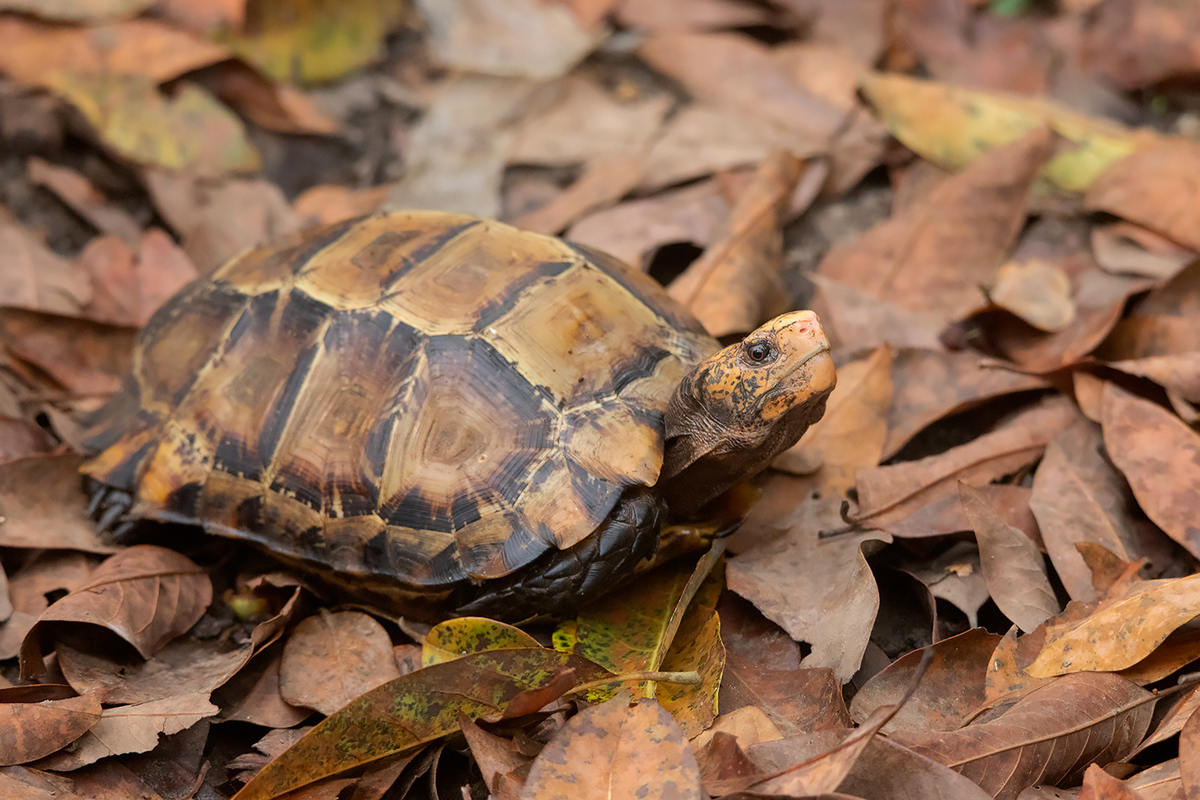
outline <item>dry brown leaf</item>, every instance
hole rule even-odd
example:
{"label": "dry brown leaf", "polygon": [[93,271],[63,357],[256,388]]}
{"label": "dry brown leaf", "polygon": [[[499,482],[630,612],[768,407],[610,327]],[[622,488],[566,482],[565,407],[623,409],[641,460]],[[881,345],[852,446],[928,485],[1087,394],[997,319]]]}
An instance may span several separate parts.
{"label": "dry brown leaf", "polygon": [[780,152],[760,164],[754,179],[738,199],[715,242],[668,287],[669,293],[691,310],[712,336],[720,337],[735,333],[745,333],[787,309],[780,271],[782,267],[782,213],[803,171],[803,163],[790,154]]}
{"label": "dry brown leaf", "polygon": [[[968,721],[969,715],[985,701],[985,667],[1001,637],[977,628],[932,644],[933,656],[915,692],[881,731],[888,733],[897,730],[922,731],[956,730]],[[916,650],[903,656],[870,678],[855,695],[850,705],[851,716],[860,723],[879,707],[898,703],[910,688],[923,654],[923,650]]]}
{"label": "dry brown leaf", "polygon": [[960,480],[971,485],[985,484],[1032,461],[1049,441],[1078,418],[1079,414],[1073,403],[1063,397],[1050,397],[1015,414],[996,429],[967,443],[919,460],[858,471],[857,479],[860,507],[857,519],[873,519],[872,524],[885,524],[889,520],[906,516],[912,509],[926,504],[949,492],[957,493],[956,482]]}
{"label": "dry brown leaf", "polygon": [[649,266],[649,259],[657,248],[666,244],[685,242],[704,247],[715,241],[720,224],[729,213],[729,207],[716,182],[710,180],[692,186],[643,199],[635,200],[590,215],[571,227],[565,238],[609,253],[643,271]]}
{"label": "dry brown leaf", "polygon": [[23,642],[21,653],[22,673],[33,678],[44,673],[42,659],[44,641],[58,623],[87,623],[107,628],[134,646],[144,658],[149,658],[164,647],[169,641],[187,631],[203,614],[212,599],[212,585],[206,573],[186,557],[174,551],[154,545],[136,545],[108,558],[91,576],[87,582],[47,608]]}
{"label": "dry brown leaf", "polygon": [[482,775],[484,783],[493,794],[498,792],[502,783],[511,796],[519,795],[519,791],[523,786],[523,781],[516,773],[529,765],[532,759],[522,753],[514,741],[496,735],[484,730],[468,717],[460,712],[459,718],[460,726]]}
{"label": "dry brown leaf", "polygon": [[1200,178],[1200,143],[1179,139],[1163,139],[1142,145],[1133,153],[1110,166],[1092,183],[1085,196],[1086,207],[1092,210],[1105,211],[1161,233],[1193,250],[1200,250],[1200,214],[1193,203],[1188,202],[1188,193]]}
{"label": "dry brown leaf", "polygon": [[52,191],[76,212],[101,232],[116,237],[130,247],[136,247],[141,235],[141,226],[123,209],[112,203],[81,174],[65,166],[52,164],[34,155],[27,161],[26,168],[30,181],[44,186]]}
{"label": "dry brown leaf", "polygon": [[41,85],[48,74],[54,72],[123,74],[147,76],[156,82],[167,81],[189,71],[229,58],[229,49],[188,32],[151,19],[137,19],[86,27],[53,26],[10,16],[0,19],[0,69],[26,83]]}
{"label": "dry brown leaf", "polygon": [[990,282],[1009,251],[1025,219],[1027,197],[1038,169],[1050,153],[1050,135],[1042,128],[1009,145],[995,148],[937,187],[922,207],[890,218],[857,239],[831,249],[819,266],[820,275],[854,288],[878,300],[886,300],[912,312],[935,314],[945,324],[962,318],[985,301],[979,286]]}
{"label": "dry brown leaf", "polygon": [[[944,600],[964,613],[971,628],[978,628],[978,612],[992,598],[983,578],[978,548],[972,542],[957,542],[936,558],[923,563],[914,561],[906,563],[901,567],[902,571],[912,576],[926,587],[932,597]],[[982,489],[1004,488],[993,484]],[[964,513],[964,525],[969,527]],[[961,508],[961,501],[956,504]]]}
{"label": "dry brown leaf", "polygon": [[101,719],[101,705],[92,695],[30,703],[20,702],[0,703],[0,730],[4,730],[3,737],[4,748],[0,751],[0,767],[27,763],[49,755],[76,741]]}
{"label": "dry brown leaf", "polygon": [[775,469],[804,474],[806,465],[820,466],[812,480],[812,490],[825,495],[843,496],[855,483],[855,469],[862,467],[874,467],[879,463],[887,430],[886,418],[892,401],[892,349],[883,345],[867,359],[850,363],[839,368],[837,385],[827,401],[826,412],[822,419],[813,424],[799,443],[776,458],[772,464]]}
{"label": "dry brown leaf", "polygon": [[698,100],[726,109],[727,113],[747,116],[789,132],[794,138],[788,149],[798,155],[807,155],[827,146],[844,121],[845,113],[792,81],[786,69],[774,58],[770,49],[748,37],[733,33],[698,33],[669,32],[649,36],[637,50],[638,55],[654,68],[678,81]]}
{"label": "dry brown leaf", "polygon": [[400,675],[392,655],[392,644],[382,625],[366,614],[354,611],[345,611],[311,616],[302,621],[288,639],[280,666],[280,687],[283,698],[291,705],[310,707],[328,715],[346,705],[349,701]]}
{"label": "dry brown leaf", "polygon": [[1200,51],[1196,48],[1197,34],[1200,29],[1200,10],[1188,3],[1140,2],[1136,0],[1117,0],[1113,2],[1094,4],[1088,24],[1084,30],[1081,43],[1083,64],[1091,71],[1115,85],[1131,89],[1157,84],[1173,77],[1194,74],[1200,67]]}
{"label": "dry brown leaf", "polygon": [[1133,666],[1148,656],[1167,639],[1168,635],[1194,618],[1196,605],[1200,600],[1200,574],[1163,581],[1144,581],[1123,597],[1105,602],[1083,619],[1056,624],[1052,620],[1046,627],[1044,643],[1024,670],[1033,677],[1047,677],[1083,671],[1117,671]]}
{"label": "dry brown leaf", "polygon": [[87,310],[88,317],[111,324],[138,327],[146,325],[155,310],[184,286],[197,277],[197,270],[185,253],[160,229],[150,229],[139,237],[136,256],[122,240],[109,236],[101,236],[90,241],[79,256],[79,263],[90,275],[94,288],[94,298]]}
{"label": "dry brown leaf", "polygon": [[1109,382],[1103,393],[1103,425],[1104,440],[1109,456],[1126,477],[1140,506],[1150,518],[1169,535],[1195,555],[1200,556],[1200,528],[1195,525],[1200,502],[1200,437],[1174,415],[1152,402],[1140,398]]}
{"label": "dry brown leaf", "polygon": [[91,288],[86,275],[76,264],[55,254],[22,227],[6,218],[6,214],[0,210],[0,252],[5,253],[5,267],[0,272],[0,305],[69,315],[78,314],[92,299]]}
{"label": "dry brown leaf", "polygon": [[1099,426],[1089,420],[1080,420],[1047,445],[1045,455],[1034,476],[1033,491],[1029,504],[1040,528],[1047,552],[1063,585],[1073,600],[1089,601],[1097,597],[1092,582],[1092,573],[1074,544],[1083,541],[1098,544],[1125,560],[1132,560],[1138,548],[1128,501],[1128,490],[1120,477],[1101,453],[1103,441]]}
{"label": "dry brown leaf", "polygon": [[990,796],[974,782],[932,759],[926,758],[884,737],[875,737],[839,788],[843,792],[864,798],[922,798],[926,800],[985,800]]}
{"label": "dry brown leaf", "polygon": [[112,755],[148,752],[158,745],[160,735],[170,735],[186,729],[206,718],[216,715],[220,709],[208,701],[207,693],[202,692],[134,705],[120,706],[103,710],[99,720],[83,735],[72,749],[51,756],[38,763],[40,767],[55,770],[73,770]]}
{"label": "dry brown leaf", "polygon": [[888,412],[888,436],[880,457],[885,459],[894,455],[919,431],[939,419],[968,409],[1001,395],[1047,387],[1043,379],[990,365],[972,351],[947,352],[939,350],[903,348],[896,351],[892,372],[894,386],[892,403]]}
{"label": "dry brown leaf", "polygon": [[523,113],[538,84],[529,80],[463,72],[441,82],[436,95],[422,117],[409,131],[403,178],[390,190],[386,208],[430,208],[496,218],[500,211],[500,183],[514,140],[514,126]]}
{"label": "dry brown leaf", "polygon": [[1063,677],[1030,693],[994,721],[975,724],[953,732],[898,732],[892,739],[971,778],[996,799],[1011,800],[1035,782],[1054,785],[1062,781],[1078,780],[1088,763],[1106,763],[1124,758],[1139,743],[1149,726],[1155,696],[1121,677],[1105,673],[1079,673]]}
{"label": "dry brown leaf", "polygon": [[532,0],[439,0],[420,4],[427,20],[427,43],[435,59],[442,64],[462,71],[545,80],[563,75],[587,54],[606,32],[603,28],[587,31],[570,9],[563,5]]}
{"label": "dry brown leaf", "polygon": [[644,2],[640,0],[618,0],[615,10],[616,17],[624,26],[651,31],[690,30],[709,30],[770,24],[773,16],[767,9],[732,0],[658,0],[654,2]]}
{"label": "dry brown leaf", "polygon": [[1084,775],[1082,787],[1079,796],[1079,800],[1142,800],[1142,796],[1124,782],[1111,775],[1097,764],[1091,764],[1087,769]]}
{"label": "dry brown leaf", "polygon": [[593,76],[572,73],[554,85],[554,101],[524,116],[514,126],[514,138],[509,158],[512,163],[558,166],[568,166],[604,159],[627,158],[645,152],[653,141],[672,103],[670,96],[658,93],[629,99],[620,98]]}
{"label": "dry brown leaf", "polygon": [[385,185],[370,187],[363,189],[353,189],[343,186],[328,184],[323,184],[308,188],[297,197],[293,204],[294,210],[302,219],[302,227],[314,224],[330,224],[344,220],[377,212],[386,198],[389,187]]}
{"label": "dry brown leaf", "polygon": [[[585,710],[570,719],[547,745],[533,763],[522,797],[528,800],[548,800],[559,797],[587,800],[617,797],[658,797],[667,792],[679,800],[702,797],[699,768],[678,724],[654,700],[644,700],[631,708],[627,693]],[[587,775],[587,781],[579,782],[580,775]]]}
{"label": "dry brown leaf", "polygon": [[553,235],[561,232],[569,225],[590,212],[613,204],[637,185],[642,174],[644,159],[638,155],[607,157],[601,156],[589,161],[582,175],[567,189],[545,205],[512,221],[513,226],[540,233]]}
{"label": "dry brown leaf", "polygon": [[838,512],[841,501],[837,497],[805,501],[786,524],[787,534],[774,542],[745,552],[729,561],[725,576],[730,589],[753,603],[768,618],[780,625],[792,638],[812,644],[812,653],[804,661],[806,667],[832,667],[840,681],[849,680],[859,667],[879,605],[879,592],[861,549],[863,542],[877,539],[887,541],[886,534],[872,531],[820,539],[819,530],[844,527]]}
{"label": "dry brown leaf", "polygon": [[1127,222],[1121,221],[1107,225],[1094,225],[1091,232],[1092,252],[1097,264],[1106,271],[1117,274],[1124,273],[1168,281],[1197,256],[1194,252],[1146,228]]}
{"label": "dry brown leaf", "polygon": [[1126,373],[1148,378],[1191,403],[1200,402],[1200,352],[1189,352],[1172,355],[1150,356],[1142,358],[1108,362],[1108,366]]}
{"label": "dry brown leaf", "polygon": [[1045,570],[1043,557],[1036,544],[1021,531],[1003,521],[979,491],[961,482],[958,486],[964,508],[971,521],[979,545],[981,565],[988,588],[1000,611],[1025,632],[1030,632],[1048,618],[1058,613],[1059,607]]}
{"label": "dry brown leaf", "polygon": [[987,291],[988,298],[993,304],[1010,312],[1039,330],[1054,332],[1064,330],[1076,318],[1076,310],[1071,298],[1071,285],[1069,276],[1054,263],[1040,259],[1031,259],[1023,262],[1009,261],[1000,267]]}
{"label": "dry brown leaf", "polygon": [[222,719],[242,721],[265,727],[285,728],[295,726],[309,717],[312,712],[306,708],[298,708],[287,703],[280,692],[279,668],[281,657],[277,656],[267,660],[257,659],[240,672],[230,684],[218,691],[216,697],[223,710]]}
{"label": "dry brown leaf", "polygon": [[0,466],[0,542],[0,546],[22,548],[46,548],[80,550],[93,553],[111,553],[120,548],[101,540],[86,514],[86,498],[79,488],[79,467],[83,459],[75,454],[21,459]]}
{"label": "dry brown leaf", "polygon": [[818,289],[812,302],[813,308],[819,313],[834,350],[857,352],[887,344],[899,349],[910,348],[929,350],[937,350],[943,348],[939,336],[944,326],[939,314],[927,312],[913,312],[893,303],[880,300],[871,294],[817,273],[811,277]]}

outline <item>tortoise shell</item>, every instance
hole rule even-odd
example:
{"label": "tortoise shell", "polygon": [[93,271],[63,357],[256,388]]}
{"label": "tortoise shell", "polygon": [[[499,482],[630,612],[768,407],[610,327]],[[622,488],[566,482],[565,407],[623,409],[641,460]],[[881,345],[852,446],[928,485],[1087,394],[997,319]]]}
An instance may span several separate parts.
{"label": "tortoise shell", "polygon": [[663,462],[664,411],[680,378],[719,346],[656,282],[607,255],[493,221],[435,211],[380,214],[323,227],[286,243],[251,250],[183,290],[158,311],[138,339],[128,387],[98,414],[85,474],[132,495],[131,517],[199,524],[209,532],[252,540],[283,556],[348,573],[422,588],[511,574],[552,548],[564,549],[584,539],[602,522],[628,487],[654,485]]}

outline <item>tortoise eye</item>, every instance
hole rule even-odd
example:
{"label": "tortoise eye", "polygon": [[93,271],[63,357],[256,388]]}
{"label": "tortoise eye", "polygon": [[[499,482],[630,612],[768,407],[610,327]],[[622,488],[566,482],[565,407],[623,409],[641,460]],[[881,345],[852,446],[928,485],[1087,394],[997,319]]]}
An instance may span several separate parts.
{"label": "tortoise eye", "polygon": [[765,363],[773,359],[775,355],[775,350],[770,343],[766,341],[758,340],[759,341],[748,342],[745,347],[745,351],[748,358],[753,362],[757,364]]}

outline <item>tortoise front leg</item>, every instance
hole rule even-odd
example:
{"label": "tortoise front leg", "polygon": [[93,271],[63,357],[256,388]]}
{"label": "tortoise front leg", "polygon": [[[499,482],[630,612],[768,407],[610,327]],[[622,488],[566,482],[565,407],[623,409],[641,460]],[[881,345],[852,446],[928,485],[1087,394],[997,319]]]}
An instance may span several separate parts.
{"label": "tortoise front leg", "polygon": [[630,576],[638,563],[653,556],[657,549],[660,529],[666,516],[666,507],[661,497],[647,488],[629,489],[604,522],[590,535],[567,550],[554,550],[513,576],[486,581],[470,601],[458,607],[455,613],[461,616],[478,615],[506,621],[521,621],[553,608],[554,616],[566,616],[617,586]]}

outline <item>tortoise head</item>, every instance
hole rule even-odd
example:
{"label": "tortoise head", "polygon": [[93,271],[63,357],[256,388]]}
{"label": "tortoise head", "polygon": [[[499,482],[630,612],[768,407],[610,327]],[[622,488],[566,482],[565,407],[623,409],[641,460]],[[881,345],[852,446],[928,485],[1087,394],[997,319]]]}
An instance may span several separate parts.
{"label": "tortoise head", "polygon": [[666,413],[666,450],[659,484],[673,512],[680,515],[695,511],[730,487],[763,471],[774,457],[798,441],[806,429],[823,415],[827,398],[837,382],[828,342],[815,312],[799,311],[779,316],[747,335],[742,341],[721,350],[697,365],[679,384]]}

